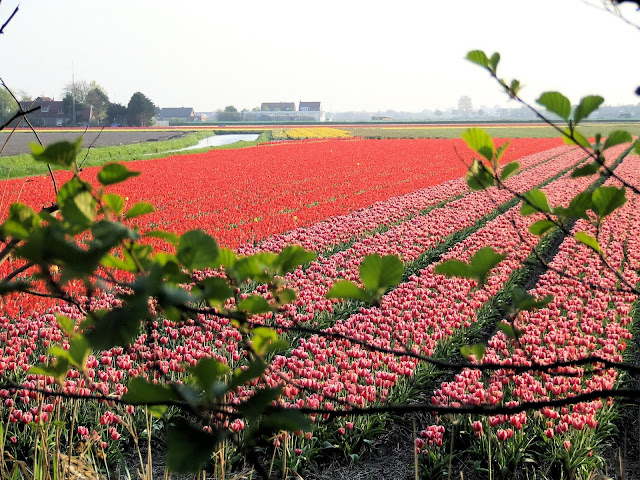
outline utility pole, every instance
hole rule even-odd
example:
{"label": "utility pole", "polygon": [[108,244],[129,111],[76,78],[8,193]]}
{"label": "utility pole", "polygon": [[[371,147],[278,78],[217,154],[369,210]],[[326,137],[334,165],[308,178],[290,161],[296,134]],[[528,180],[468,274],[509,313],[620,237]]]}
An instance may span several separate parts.
{"label": "utility pole", "polygon": [[77,125],[76,118],[75,93],[75,86],[74,69],[73,60],[72,63],[72,126],[74,127]]}

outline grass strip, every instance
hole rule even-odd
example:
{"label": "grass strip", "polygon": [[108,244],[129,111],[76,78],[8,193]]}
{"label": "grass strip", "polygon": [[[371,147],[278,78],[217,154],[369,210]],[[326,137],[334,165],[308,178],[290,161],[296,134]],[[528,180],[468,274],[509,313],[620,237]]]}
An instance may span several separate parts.
{"label": "grass strip", "polygon": [[[123,162],[153,159],[189,154],[200,153],[214,149],[227,149],[244,148],[270,141],[270,132],[263,132],[254,142],[241,141],[231,144],[218,147],[209,147],[178,152],[171,151],[196,145],[202,139],[213,136],[213,132],[208,131],[204,132],[195,132],[176,139],[160,141],[151,141],[119,146],[92,147],[88,156],[82,167],[101,166],[110,162]],[[0,179],[9,179],[48,174],[47,166],[34,160],[30,153],[10,156],[0,157]],[[78,162],[82,163],[89,149],[83,148],[78,157]],[[60,169],[52,165],[53,170]]]}

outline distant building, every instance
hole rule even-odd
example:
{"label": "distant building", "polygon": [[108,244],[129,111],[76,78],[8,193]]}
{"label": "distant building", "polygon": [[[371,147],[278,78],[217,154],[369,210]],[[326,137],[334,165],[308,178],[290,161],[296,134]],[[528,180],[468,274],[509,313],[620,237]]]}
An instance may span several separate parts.
{"label": "distant building", "polygon": [[291,112],[296,110],[294,102],[279,102],[271,103],[267,102],[261,104],[260,111],[283,112]]}
{"label": "distant building", "polygon": [[321,102],[306,102],[300,101],[297,111],[294,102],[265,102],[261,104],[260,110],[243,112],[243,121],[249,121],[280,122],[322,122],[326,120],[325,112],[321,111]]}
{"label": "distant building", "polygon": [[193,108],[188,108],[182,107],[180,108],[162,108],[156,116],[156,121],[169,121],[181,123],[193,122],[197,121],[195,113]]}
{"label": "distant building", "polygon": [[20,101],[21,110],[28,110],[40,106],[40,110],[34,111],[26,116],[34,126],[47,127],[61,127],[67,125],[69,121],[69,117],[65,114],[63,101],[56,101],[49,97],[38,97],[33,101]]}

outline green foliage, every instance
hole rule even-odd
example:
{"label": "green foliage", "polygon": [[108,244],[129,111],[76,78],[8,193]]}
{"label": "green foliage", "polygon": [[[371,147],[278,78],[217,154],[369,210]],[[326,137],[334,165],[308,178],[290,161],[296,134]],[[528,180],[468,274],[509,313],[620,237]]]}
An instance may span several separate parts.
{"label": "green foliage", "polygon": [[[207,412],[226,401],[225,395],[254,381],[265,373],[267,366],[264,357],[290,345],[268,327],[251,328],[247,321],[251,315],[275,311],[282,305],[296,299],[296,291],[286,288],[280,276],[314,260],[316,255],[298,246],[287,246],[279,254],[263,253],[238,258],[231,250],[219,248],[215,239],[199,230],[188,231],[180,236],[160,230],[149,231],[144,237],[160,238],[175,246],[175,253],[155,252],[151,245],[139,242],[143,237],[136,227],[129,227],[121,222],[155,211],[153,205],[144,202],[136,203],[123,214],[125,202],[120,195],[104,193],[104,187],[125,181],[138,174],[119,164],[109,163],[99,171],[97,188],[79,178],[76,163],[80,141],[55,143],[46,148],[34,147],[34,158],[66,168],[73,175],[58,191],[55,216],[47,208],[38,213],[25,205],[14,204],[0,230],[3,238],[15,241],[16,258],[41,266],[42,272],[61,271],[58,277],[46,276],[52,289],[63,293],[62,285],[73,279],[79,280],[90,293],[96,288],[95,271],[99,266],[134,273],[134,278],[118,295],[121,304],[109,310],[89,310],[78,325],[67,316],[57,316],[60,327],[68,336],[68,349],[53,345],[49,350],[52,361],[32,368],[32,373],[51,376],[59,383],[63,383],[69,369],[85,372],[87,359],[92,352],[128,345],[138,337],[146,323],[154,320],[159,311],[168,321],[181,321],[198,316],[200,305],[216,308],[215,312],[235,321],[252,356],[246,366],[233,371],[215,359],[204,358],[191,368],[183,384],[157,384],[141,378],[132,378],[122,401],[137,405],[148,405],[151,412],[158,417],[166,416],[168,405],[182,406],[198,412]],[[186,422],[171,427],[167,433],[167,460],[170,468],[180,472],[197,470],[208,461],[213,451],[230,433],[214,421],[208,434],[196,423]],[[308,421],[297,412],[267,412],[280,390],[257,390],[249,400],[238,405],[233,411],[254,421],[246,437],[248,441],[283,430],[308,428]],[[399,281],[402,272],[393,261],[385,257],[370,264],[363,274],[374,291],[384,290],[389,282]],[[272,300],[260,295],[241,296],[239,286],[245,282],[263,282],[272,294]],[[2,282],[0,292],[29,291],[42,274],[12,282]],[[191,272],[224,267],[226,276],[206,278],[187,289]]]}
{"label": "green foliage", "polygon": [[477,281],[479,286],[483,286],[490,270],[499,264],[507,256],[504,254],[498,254],[490,247],[483,247],[471,257],[469,264],[454,259],[443,262],[436,267],[435,272],[444,275],[461,277],[473,279]]}
{"label": "green foliage", "polygon": [[46,147],[33,143],[31,145],[32,154],[34,159],[40,162],[55,165],[75,171],[75,162],[79,154],[83,138],[79,138],[74,142],[63,141],[52,144]]}
{"label": "green foliage", "polygon": [[101,184],[106,186],[122,182],[131,177],[139,175],[139,172],[130,171],[126,166],[115,163],[107,163],[99,172],[97,176],[98,179]]}
{"label": "green foliage", "polygon": [[554,113],[563,119],[568,122],[571,114],[571,104],[568,98],[558,92],[545,92],[537,99],[537,103],[545,107],[550,112]]}
{"label": "green foliage", "polygon": [[377,305],[384,294],[388,289],[395,286],[401,282],[404,269],[402,261],[396,255],[390,255],[383,257],[377,254],[373,254],[365,257],[361,263],[359,269],[360,280],[364,288],[359,287],[352,282],[344,280],[335,282],[327,294],[327,298],[340,298],[366,302]]}
{"label": "green foliage", "polygon": [[141,92],[137,92],[132,95],[127,106],[127,120],[129,125],[142,127],[150,125],[151,119],[155,114],[155,104]]}

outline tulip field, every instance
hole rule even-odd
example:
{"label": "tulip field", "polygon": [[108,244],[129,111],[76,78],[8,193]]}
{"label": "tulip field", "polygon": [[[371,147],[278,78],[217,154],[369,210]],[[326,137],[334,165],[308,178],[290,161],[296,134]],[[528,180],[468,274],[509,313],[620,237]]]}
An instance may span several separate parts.
{"label": "tulip field", "polygon": [[[519,200],[506,189],[470,190],[463,176],[474,155],[461,140],[328,138],[272,142],[252,147],[129,162],[127,167],[142,174],[110,189],[131,203],[145,201],[155,205],[155,212],[131,220],[143,231],[159,228],[178,233],[199,228],[239,254],[280,251],[293,243],[317,253],[318,258],[283,277],[298,297],[280,312],[255,317],[255,321],[280,326],[291,348],[274,356],[261,382],[270,386],[284,385],[280,405],[336,410],[425,401],[433,407],[516,406],[524,402],[559,399],[618,386],[625,376],[613,368],[561,367],[543,372],[514,372],[509,366],[577,360],[593,354],[615,362],[632,361],[637,296],[620,290],[620,280],[589,247],[555,231],[543,238],[530,234],[529,227],[543,216],[521,216]],[[56,389],[54,379],[26,372],[35,364],[48,361],[48,347],[58,344],[68,348],[67,336],[58,326],[55,313],[82,319],[77,308],[53,299],[14,293],[0,298],[0,375],[25,386],[21,389],[0,389],[0,455],[17,465],[64,436],[75,450],[91,456],[97,469],[110,470],[115,463],[136,463],[121,452],[140,450],[139,440],[152,429],[161,435],[163,421],[148,415],[145,409],[82,401],[81,397],[97,391],[122,396],[130,379],[137,376],[175,382],[201,358],[212,357],[234,368],[246,364],[240,333],[228,319],[201,315],[199,323],[159,320],[130,346],[92,353],[88,358],[86,376],[71,370],[61,388],[79,398],[59,398],[42,392]],[[607,468],[607,447],[616,442],[615,420],[620,414],[620,404],[607,397],[573,405],[497,415],[419,416],[412,444],[406,445],[412,475],[414,455],[423,478],[444,478],[452,467],[457,478],[521,478],[586,478]],[[312,433],[282,434],[271,439],[272,450],[262,453],[294,476],[331,455],[353,463],[389,424],[389,417],[343,416],[330,420],[314,414]],[[552,205],[567,204],[576,193],[590,187],[598,178],[570,176],[585,159],[584,151],[553,138],[512,138],[501,163],[517,160],[521,169],[506,182],[510,190],[523,193],[535,188],[544,191]],[[599,238],[610,265],[633,286],[640,281],[640,200],[630,193],[626,204],[600,225]],[[401,283],[386,293],[377,306],[326,298],[331,285],[342,279],[358,282],[358,266],[371,253],[400,256],[406,270]],[[39,209],[55,201],[51,179],[45,176],[0,181],[0,217],[6,216],[10,204],[18,201]],[[466,261],[487,244],[506,256],[480,288],[475,280],[439,275],[435,267],[450,258]],[[517,286],[540,298],[553,294],[553,300],[540,309],[518,313],[511,318],[521,333],[516,342],[495,326],[500,302]],[[481,363],[502,363],[500,370],[446,371],[417,360],[417,354],[443,361],[460,361],[460,346],[480,342],[487,344]],[[608,149],[605,163],[630,184],[639,186],[640,157],[631,155],[618,162],[627,144]],[[115,292],[104,291],[91,308],[109,308],[117,303]],[[222,452],[213,460],[243,468],[241,456]],[[547,256],[550,269],[530,268],[536,254]],[[20,265],[10,260],[0,265],[2,279]],[[80,176],[96,186],[97,169],[86,168]],[[246,424],[239,418],[227,426],[241,436]],[[316,331],[297,336],[286,329],[299,325]],[[228,401],[244,400],[251,393],[240,387]],[[590,232],[591,227],[579,219],[571,229]],[[68,174],[56,171],[56,181],[61,185]],[[154,247],[168,249],[168,244],[154,238]],[[216,271],[202,271],[200,277],[221,275]],[[251,289],[268,296],[264,287],[251,285]]]}

